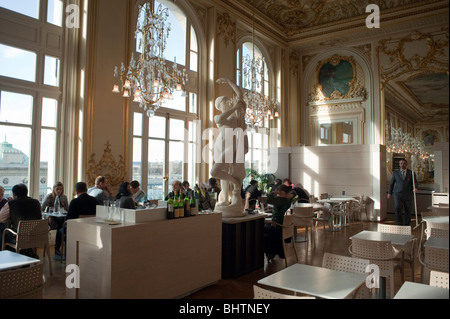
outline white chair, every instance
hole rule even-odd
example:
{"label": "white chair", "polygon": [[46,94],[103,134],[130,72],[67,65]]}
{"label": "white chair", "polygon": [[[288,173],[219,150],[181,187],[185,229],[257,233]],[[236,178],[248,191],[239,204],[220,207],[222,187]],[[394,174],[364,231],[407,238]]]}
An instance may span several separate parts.
{"label": "white chair", "polygon": [[298,296],[279,293],[266,289],[263,288],[256,285],[253,285],[254,295],[254,299],[315,299],[315,297],[309,296]]}
{"label": "white chair", "polygon": [[[325,252],[322,263],[322,267],[325,268],[340,271],[355,273],[366,274],[366,267],[370,264],[370,260],[358,258],[348,256],[344,256]],[[363,285],[353,293],[351,297],[355,299],[368,299],[370,295],[369,290],[365,285]]]}
{"label": "white chair", "polygon": [[399,264],[398,257],[402,255],[401,252],[396,252],[390,241],[382,241],[368,240],[356,238],[353,238],[349,250],[350,254],[354,257],[370,260],[370,263],[378,265],[380,272],[380,276],[384,277],[390,281],[390,295],[392,299],[394,296],[394,272],[398,269],[401,274],[401,281],[404,282],[403,267],[403,261],[401,258]]}
{"label": "white chair", "polygon": [[285,266],[287,267],[293,264],[298,263],[298,252],[295,244],[294,231],[294,225],[293,221],[294,217],[293,215],[286,214],[283,219],[282,232],[282,242],[283,250],[285,257]]}
{"label": "white chair", "polygon": [[447,223],[440,223],[431,221],[427,221],[426,224],[425,235],[426,233],[426,239],[430,239],[429,238],[431,235],[431,231],[429,230],[435,228],[433,229],[449,230],[449,224]]}
{"label": "white chair", "polygon": [[419,261],[422,265],[422,283],[429,283],[430,279],[430,272],[432,271],[449,272],[449,253],[448,249],[444,249],[432,247],[425,247],[423,255],[419,253]]}
{"label": "white chair", "polygon": [[[417,238],[412,238],[406,245],[401,247],[393,246],[397,251],[404,250],[404,262],[410,264],[411,276],[411,281],[415,282],[414,281],[414,263],[416,256],[415,251],[415,247],[417,244]],[[386,224],[378,224],[378,232],[396,234],[412,235],[412,231],[411,226],[394,225]]]}
{"label": "white chair", "polygon": [[310,231],[310,236],[312,244],[314,240],[313,231],[315,214],[313,210],[313,207],[304,207],[294,206],[293,215],[293,223],[296,228],[294,236],[298,235],[297,234],[297,228],[305,228],[305,241],[308,241],[308,231]]}
{"label": "white chair", "polygon": [[441,238],[449,239],[449,231],[448,229],[432,228],[430,230],[430,237]]}
{"label": "white chair", "polygon": [[449,273],[447,272],[441,272],[432,270],[431,272],[430,270],[430,278],[429,285],[431,286],[449,289]]}

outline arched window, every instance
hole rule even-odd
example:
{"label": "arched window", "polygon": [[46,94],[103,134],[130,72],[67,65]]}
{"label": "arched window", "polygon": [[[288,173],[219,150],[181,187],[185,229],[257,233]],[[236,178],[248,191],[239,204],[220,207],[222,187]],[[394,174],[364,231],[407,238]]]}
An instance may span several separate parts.
{"label": "arched window", "polygon": [[[168,9],[169,16],[167,20],[171,26],[164,55],[166,61],[169,66],[176,60],[179,69],[185,69],[190,79],[195,79],[186,85],[186,92],[174,92],[174,97],[157,109],[154,116],[148,117],[145,111],[139,107],[138,103],[132,102],[131,110],[132,114],[131,118],[133,130],[132,157],[132,179],[140,181],[141,187],[147,194],[149,199],[163,199],[170,190],[173,180],[187,180],[192,186],[196,181],[196,164],[200,159],[196,158],[199,139],[194,136],[197,132],[198,125],[197,121],[198,117],[198,86],[199,46],[197,40],[197,35],[190,19],[181,8],[171,1],[154,1],[154,8],[158,8],[159,4]],[[139,35],[136,42],[136,54],[138,54]]]}
{"label": "arched window", "polygon": [[[271,97],[271,85],[270,74],[266,56],[264,56],[260,48],[252,42],[244,41],[238,46],[237,55],[237,63],[236,78],[237,84],[245,90],[252,91],[252,80],[255,91],[269,98]],[[253,128],[248,131],[249,147],[249,152],[246,154],[245,163],[246,168],[257,170],[260,173],[267,173],[269,148],[277,145],[270,145],[270,134],[277,134],[277,130],[270,129],[273,125],[270,119],[265,118],[256,128]],[[250,67],[257,65],[257,71],[252,73]]]}
{"label": "arched window", "polygon": [[[22,1],[6,0],[0,2],[0,15],[10,17],[2,21],[4,30],[14,30],[14,36],[1,37],[0,42],[0,134],[2,141],[0,160],[0,176],[4,177],[8,176],[15,181],[6,187],[8,192],[15,183],[26,182],[29,189],[29,195],[42,201],[45,195],[50,192],[54,183],[61,178],[61,164],[65,160],[59,155],[64,143],[60,137],[65,134],[63,124],[63,111],[62,81],[64,72],[72,63],[64,56],[64,46],[55,47],[53,40],[63,42],[69,31],[63,25],[64,13],[63,9],[65,2],[61,0],[30,0],[24,5]],[[41,39],[47,39],[51,36],[52,41],[32,41],[29,36],[30,29],[39,34]],[[26,26],[26,28],[17,28],[17,26]]]}

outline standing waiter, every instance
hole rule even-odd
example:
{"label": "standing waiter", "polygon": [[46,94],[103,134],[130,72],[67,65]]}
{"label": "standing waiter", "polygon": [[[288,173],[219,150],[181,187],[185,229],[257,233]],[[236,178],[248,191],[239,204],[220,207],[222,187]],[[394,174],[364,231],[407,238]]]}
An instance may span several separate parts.
{"label": "standing waiter", "polygon": [[[416,176],[411,170],[407,169],[407,163],[406,159],[402,158],[399,163],[400,169],[394,171],[389,187],[387,196],[388,200],[394,192],[394,197],[395,211],[396,221],[397,225],[409,225],[411,218],[412,204],[414,195],[413,192],[418,192],[418,185]],[[404,211],[405,218],[403,219],[402,213],[403,209]]]}

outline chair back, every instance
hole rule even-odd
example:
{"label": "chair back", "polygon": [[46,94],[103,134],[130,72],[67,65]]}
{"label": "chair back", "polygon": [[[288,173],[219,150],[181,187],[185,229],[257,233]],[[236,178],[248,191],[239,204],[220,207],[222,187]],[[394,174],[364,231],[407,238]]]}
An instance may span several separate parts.
{"label": "chair back", "polygon": [[285,257],[285,266],[287,267],[293,264],[298,263],[298,253],[295,245],[294,230],[293,215],[286,214],[283,219],[282,232],[282,242],[283,250]]}
{"label": "chair back", "polygon": [[339,255],[326,252],[325,251],[323,259],[322,266],[324,268],[347,272],[356,273],[362,273],[362,274],[366,273],[366,267],[370,264],[370,260],[353,257]]}
{"label": "chair back", "polygon": [[449,224],[447,223],[442,223],[430,221],[427,221],[426,224],[426,230],[425,228],[426,237],[428,240],[431,235],[431,229],[449,230]]}
{"label": "chair back", "polygon": [[256,285],[253,285],[254,295],[254,299],[315,299],[315,297],[307,296],[300,296],[290,295],[279,293],[266,289],[263,288]]}
{"label": "chair back", "polygon": [[448,249],[444,249],[432,247],[427,247],[425,248],[424,257],[424,261],[425,265],[430,269],[428,270],[434,270],[444,272],[449,272],[449,251]]}
{"label": "chair back", "polygon": [[411,235],[412,233],[411,226],[396,225],[384,224],[378,224],[378,232],[386,233],[397,234]]}
{"label": "chair back", "polygon": [[48,233],[49,235],[48,221],[45,219],[38,220],[23,220],[19,221],[17,230],[16,247],[16,251],[19,251],[23,249],[36,248],[41,247],[45,247],[48,243]]}
{"label": "chair back", "polygon": [[449,289],[449,273],[447,272],[441,272],[432,270],[430,273],[430,280],[429,285],[432,286],[436,287],[445,288]]}
{"label": "chair back", "polygon": [[293,222],[294,226],[301,227],[312,227],[314,223],[313,217],[314,219],[315,215],[315,214],[313,210],[313,207],[304,207],[294,206],[293,215]]}
{"label": "chair back", "polygon": [[430,231],[430,237],[443,238],[449,239],[449,229],[431,228]]}
{"label": "chair back", "polygon": [[367,259],[371,262],[379,266],[380,270],[380,275],[385,277],[390,275],[392,268],[393,270],[394,250],[391,241],[382,241],[368,240],[356,238],[352,238],[351,251],[352,257],[355,257],[363,259]]}
{"label": "chair back", "polygon": [[43,279],[43,262],[38,262],[40,263],[23,268],[0,272],[0,299],[42,299]]}

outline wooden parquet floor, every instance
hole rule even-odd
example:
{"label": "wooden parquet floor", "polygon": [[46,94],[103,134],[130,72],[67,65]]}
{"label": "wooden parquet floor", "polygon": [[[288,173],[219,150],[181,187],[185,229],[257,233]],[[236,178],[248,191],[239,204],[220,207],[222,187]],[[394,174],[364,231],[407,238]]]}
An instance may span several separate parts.
{"label": "wooden parquet floor", "polygon": [[[351,242],[349,237],[363,230],[377,230],[377,222],[362,222],[356,221],[336,232],[324,232],[321,226],[314,233],[314,245],[309,242],[296,243],[300,256],[299,263],[303,263],[317,266],[321,266],[322,262],[323,254],[327,252],[349,256],[348,248]],[[253,299],[253,286],[258,280],[284,268],[284,260],[277,257],[270,262],[265,261],[264,267],[235,279],[220,280],[215,284],[200,290],[184,298],[186,299]],[[65,262],[61,263],[60,261],[52,260],[53,271],[53,275],[50,277],[48,266],[48,259],[44,268],[46,278],[46,282],[43,295],[44,299],[66,299],[65,284],[66,277],[65,268]],[[416,257],[414,276],[414,282],[420,282],[420,263]],[[395,291],[396,293],[402,284],[399,272],[395,272]],[[405,264],[404,274],[406,280],[411,281],[411,274],[409,264]],[[416,238],[420,239],[420,234],[421,228],[413,229]],[[384,223],[395,224],[392,217],[382,222]],[[303,230],[299,230],[298,236],[304,236]],[[411,223],[412,227],[414,228],[416,224],[414,218]],[[54,250],[52,246],[50,250],[53,256]]]}

